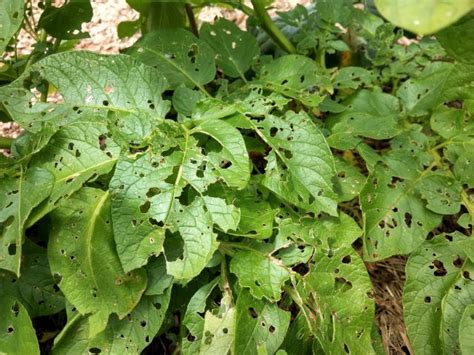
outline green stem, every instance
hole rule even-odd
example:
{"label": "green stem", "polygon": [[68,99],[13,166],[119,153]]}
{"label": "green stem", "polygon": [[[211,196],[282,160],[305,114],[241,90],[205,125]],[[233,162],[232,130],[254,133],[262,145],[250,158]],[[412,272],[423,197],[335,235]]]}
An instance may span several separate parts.
{"label": "green stem", "polygon": [[288,39],[274,23],[270,17],[267,12],[263,0],[251,0],[254,10],[256,16],[260,22],[261,26],[265,31],[281,49],[291,54],[296,53],[296,49],[293,45]]}
{"label": "green stem", "polygon": [[12,142],[13,144],[14,139],[9,137],[4,137],[0,136],[0,149],[10,149],[11,147]]}
{"label": "green stem", "polygon": [[192,33],[197,37],[199,37],[199,32],[198,28],[194,14],[193,9],[191,4],[185,4],[185,8],[186,12],[188,18]]}

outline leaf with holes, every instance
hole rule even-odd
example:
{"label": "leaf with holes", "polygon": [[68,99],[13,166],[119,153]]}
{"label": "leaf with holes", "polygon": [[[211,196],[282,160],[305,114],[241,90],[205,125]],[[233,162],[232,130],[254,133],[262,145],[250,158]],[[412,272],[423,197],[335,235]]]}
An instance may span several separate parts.
{"label": "leaf with holes", "polygon": [[146,286],[146,275],[144,270],[138,270],[127,273],[124,272],[116,252],[113,237],[111,222],[109,193],[98,189],[84,188],[60,205],[52,214],[53,226],[48,247],[48,256],[52,272],[59,275],[61,279],[59,287],[70,302],[76,307],[80,314],[85,315],[90,313],[91,334],[97,334],[105,328],[110,314],[115,313],[120,319],[126,316],[137,305]]}
{"label": "leaf with holes", "polygon": [[284,284],[290,277],[290,273],[284,266],[281,261],[270,255],[263,254],[258,251],[243,250],[236,253],[233,257],[230,266],[230,271],[237,276],[239,283],[242,287],[249,288],[252,295],[259,299],[266,298],[271,301],[277,301],[281,298],[282,288]]}
{"label": "leaf with holes", "polygon": [[278,350],[283,341],[289,325],[291,316],[289,312],[280,309],[276,303],[272,303],[264,299],[255,299],[248,290],[243,289],[237,297],[236,310],[235,337],[234,348],[235,354],[256,354],[258,349],[266,351],[267,354],[273,354]]}
{"label": "leaf with holes", "polygon": [[336,196],[333,190],[332,177],[336,175],[333,157],[324,137],[317,127],[305,113],[298,114],[288,111],[284,118],[275,116],[269,116],[262,121],[255,123],[260,134],[273,150],[267,158],[268,162],[263,184],[281,198],[301,208],[318,213],[322,211],[336,216]]}
{"label": "leaf with holes", "polygon": [[459,353],[460,347],[460,334],[459,329],[463,314],[468,306],[474,302],[474,282],[471,275],[474,275],[474,264],[466,257],[464,243],[469,240],[470,245],[473,241],[458,233],[450,235],[440,235],[422,244],[410,257],[406,267],[407,279],[405,285],[403,298],[405,322],[413,350],[422,353]]}
{"label": "leaf with holes", "polygon": [[137,58],[147,64],[156,68],[166,77],[172,88],[175,88],[182,84],[188,87],[197,87],[201,89],[205,92],[203,85],[208,83],[214,79],[216,71],[213,51],[207,43],[197,38],[189,32],[183,29],[162,29],[148,34],[135,44],[130,51],[129,54]]}
{"label": "leaf with holes", "polygon": [[233,78],[242,77],[245,81],[245,74],[252,63],[257,59],[260,52],[255,38],[247,32],[241,30],[232,22],[221,18],[213,24],[208,23],[204,23],[200,30],[201,38],[213,49],[216,54],[216,60],[217,64],[223,71],[227,75]]}
{"label": "leaf with holes", "polygon": [[0,313],[2,316],[0,319],[0,348],[2,352],[9,353],[18,353],[35,355],[40,353],[39,347],[36,338],[35,330],[27,311],[23,305],[14,298],[9,296],[2,296],[0,304]]}
{"label": "leaf with holes", "polygon": [[24,6],[25,4],[23,0],[0,0],[0,8],[2,8],[2,12],[0,14],[0,55],[2,55],[11,39],[14,35],[19,29],[23,20],[24,12]]}
{"label": "leaf with holes", "polygon": [[[28,73],[8,86],[0,88],[0,99],[12,117],[26,129],[35,132],[40,131],[45,123],[57,126],[76,121],[85,115],[104,119],[111,113],[117,127],[127,144],[140,142],[150,134],[156,122],[166,114],[170,105],[162,99],[161,94],[168,85],[159,72],[142,64],[126,55],[103,56],[87,52],[66,52],[50,56],[33,65]],[[37,80],[46,81],[53,85],[62,96],[58,103],[39,102],[38,98],[28,89],[24,87],[24,81],[30,80],[29,75],[39,76]]]}
{"label": "leaf with holes", "polygon": [[3,178],[0,185],[0,196],[2,196],[0,203],[0,268],[11,271],[19,277],[22,255],[22,248],[24,241],[24,232],[26,228],[26,222],[33,209],[49,196],[54,184],[54,177],[48,170],[40,168],[30,168],[26,172],[21,169],[18,176]]}
{"label": "leaf with holes", "polygon": [[43,11],[39,20],[38,26],[46,31],[50,35],[56,38],[64,40],[85,38],[89,37],[88,33],[81,32],[82,24],[88,22],[92,19],[93,11],[90,1],[78,0],[70,0],[60,7],[48,6]]}
{"label": "leaf with holes", "polygon": [[105,123],[98,122],[98,117],[91,118],[78,121],[62,128],[51,138],[47,146],[35,156],[35,159],[31,166],[48,170],[54,177],[54,184],[49,197],[32,212],[28,225],[32,225],[48,213],[55,209],[60,201],[67,198],[82,187],[85,182],[92,181],[102,175],[109,173],[113,168],[119,155],[120,149],[111,137],[109,131]]}
{"label": "leaf with holes", "polygon": [[45,248],[40,247],[27,239],[23,245],[22,262],[22,273],[20,278],[13,276],[10,272],[4,271],[0,271],[0,297],[7,295],[14,297],[20,301],[25,307],[31,317],[50,315],[61,311],[65,306],[65,300],[56,283],[51,273],[48,262]]}
{"label": "leaf with holes", "polygon": [[150,343],[159,330],[165,318],[166,311],[167,311],[171,293],[169,288],[163,296],[153,297],[148,296],[143,298],[133,311],[124,318],[120,320],[114,315],[112,315],[104,331],[94,337],[90,337],[90,329],[89,318],[76,313],[68,322],[66,326],[56,339],[53,349],[53,354],[76,353],[106,353],[110,354],[129,353],[141,353]]}
{"label": "leaf with holes", "polygon": [[317,107],[321,102],[325,95],[332,92],[332,85],[328,74],[314,61],[309,58],[299,55],[287,55],[279,58],[266,65],[262,68],[260,76],[256,82],[251,84],[259,85],[265,88],[296,100],[309,107]]}
{"label": "leaf with holes", "polygon": [[441,216],[428,210],[418,191],[417,186],[422,183],[423,177],[429,172],[425,169],[414,179],[406,179],[394,177],[380,165],[379,165],[369,177],[360,195],[360,200],[364,221],[364,239],[365,259],[370,260],[380,260],[396,254],[408,254],[418,247],[425,239],[428,233],[441,222]]}
{"label": "leaf with holes", "polygon": [[315,263],[311,268],[309,274],[304,277],[305,303],[312,306],[308,308],[308,312],[315,308],[315,313],[307,314],[308,322],[313,323],[313,331],[318,342],[325,353],[359,353],[366,352],[375,354],[372,345],[371,331],[373,326],[373,315],[375,311],[375,304],[371,295],[372,287],[370,280],[362,260],[350,246],[334,250],[318,251],[315,257]]}
{"label": "leaf with holes", "polygon": [[401,127],[399,121],[400,110],[397,98],[388,94],[362,90],[342,103],[347,107],[343,112],[329,117],[328,124],[331,134],[328,138],[328,143],[333,147],[339,149],[349,149],[353,148],[362,141],[361,137],[376,139],[386,139],[394,137],[401,132]]}

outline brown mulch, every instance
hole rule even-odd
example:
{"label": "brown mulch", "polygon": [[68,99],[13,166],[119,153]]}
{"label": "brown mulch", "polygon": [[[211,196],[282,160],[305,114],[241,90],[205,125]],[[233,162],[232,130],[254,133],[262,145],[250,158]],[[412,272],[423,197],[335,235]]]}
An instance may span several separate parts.
{"label": "brown mulch", "polygon": [[387,354],[397,354],[405,355],[414,353],[411,349],[403,319],[403,310],[402,301],[403,289],[405,281],[405,273],[406,257],[399,256],[395,256],[384,261],[375,263],[366,263],[366,265],[374,287],[376,307],[376,322],[379,328],[385,350]]}
{"label": "brown mulch", "polygon": [[[407,354],[412,353],[403,321],[402,292],[405,279],[405,270],[406,257],[394,257],[382,262],[366,264],[374,286],[376,306],[376,319],[387,354]],[[139,15],[129,7],[125,0],[92,0],[94,15],[92,21],[84,25],[84,29],[90,33],[91,38],[85,39],[79,42],[76,48],[102,53],[113,54],[129,46],[135,41],[136,37],[125,39],[119,39],[116,30],[118,23],[136,19]],[[241,13],[215,7],[207,7],[198,14],[198,22],[212,21],[217,17],[224,17],[237,23],[241,28],[245,27],[246,16]],[[274,2],[272,12],[279,11],[284,11],[292,8],[297,4],[307,5],[311,0],[279,0]],[[22,31],[19,36],[19,53],[24,54],[30,53],[35,42],[26,32]],[[0,136],[17,137],[21,131],[20,127],[14,123],[0,123]],[[36,21],[39,17],[39,13],[35,14]],[[59,5],[62,1],[54,1]]]}

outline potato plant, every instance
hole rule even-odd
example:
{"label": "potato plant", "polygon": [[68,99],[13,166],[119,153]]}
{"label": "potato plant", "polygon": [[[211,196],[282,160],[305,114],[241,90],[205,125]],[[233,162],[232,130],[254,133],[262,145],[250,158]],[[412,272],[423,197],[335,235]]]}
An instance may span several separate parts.
{"label": "potato plant", "polygon": [[[474,350],[474,247],[471,234],[474,221],[474,86],[473,1],[388,1],[317,0],[309,7],[298,6],[271,19],[267,12],[268,1],[252,0],[252,8],[237,0],[221,4],[248,14],[247,31],[224,19],[197,25],[193,13],[215,1],[172,2],[127,1],[141,14],[138,20],[119,24],[119,34],[126,37],[140,31],[141,37],[121,54],[113,55],[71,50],[77,40],[88,36],[80,27],[93,16],[89,1],[66,1],[60,8],[42,0],[40,22],[32,21],[30,1],[0,0],[0,119],[18,123],[24,131],[17,139],[0,138],[0,145],[8,154],[0,155],[0,352],[11,354],[110,354],[169,353],[196,354],[385,354],[375,320],[375,300],[366,265],[397,255],[408,256],[403,302],[405,323],[414,354],[472,354]],[[16,53],[18,29],[30,30],[38,42],[29,56]]]}

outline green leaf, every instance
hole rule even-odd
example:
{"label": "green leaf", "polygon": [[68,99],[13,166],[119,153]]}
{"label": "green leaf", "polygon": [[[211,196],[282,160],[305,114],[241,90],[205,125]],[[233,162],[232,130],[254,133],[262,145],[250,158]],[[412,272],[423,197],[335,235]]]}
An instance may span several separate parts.
{"label": "green leaf", "polygon": [[474,300],[474,284],[471,278],[474,272],[474,264],[466,258],[464,242],[467,242],[472,245],[472,240],[456,233],[452,235],[440,235],[422,244],[419,249],[410,256],[406,268],[407,277],[403,298],[405,322],[413,350],[417,353],[441,353],[446,354],[459,353],[459,332],[461,319],[465,310]]}
{"label": "green leaf", "polygon": [[146,139],[159,119],[163,118],[169,109],[169,104],[160,97],[167,86],[166,81],[159,72],[138,62],[132,58],[124,55],[104,56],[88,52],[65,52],[49,56],[31,67],[31,71],[57,88],[62,98],[58,103],[41,103],[34,94],[23,87],[25,78],[20,78],[10,85],[0,89],[0,99],[13,119],[32,132],[37,132],[42,129],[44,122],[60,126],[76,121],[84,116],[88,118],[100,116],[111,119],[120,130],[121,136],[125,136],[127,145],[130,141],[136,143]]}
{"label": "green leaf", "polygon": [[288,111],[285,117],[269,116],[256,124],[261,135],[274,151],[267,157],[267,165],[263,185],[283,199],[297,206],[317,213],[323,211],[332,215],[337,215],[332,179],[336,174],[333,157],[324,137],[317,127],[306,114]]}
{"label": "green leaf", "polygon": [[65,308],[65,300],[58,288],[50,270],[45,248],[40,247],[30,241],[26,240],[24,245],[22,259],[22,276],[18,278],[10,273],[5,271],[0,271],[0,297],[7,295],[14,297],[20,301],[25,307],[31,317],[43,316],[56,313]]}
{"label": "green leaf", "polygon": [[370,295],[372,291],[372,286],[363,261],[350,245],[339,249],[326,251],[319,249],[315,257],[315,263],[308,274],[304,279],[304,285],[308,298],[305,302],[312,302],[310,297],[314,297],[316,313],[309,316],[309,321],[315,322],[314,335],[325,353],[351,353],[358,354],[367,352],[373,354],[371,334],[375,305]]}
{"label": "green leaf", "polygon": [[188,87],[197,87],[204,91],[203,85],[208,83],[214,79],[216,70],[215,66],[213,50],[203,41],[198,39],[189,32],[183,29],[163,29],[146,35],[132,47],[130,54],[147,64],[156,68],[165,76],[173,89],[182,84]]}
{"label": "green leaf", "polygon": [[3,177],[0,186],[0,227],[1,242],[0,247],[0,268],[11,271],[18,276],[20,275],[20,268],[24,238],[25,224],[34,207],[38,206],[44,199],[48,197],[53,188],[54,178],[52,174],[47,170],[39,168],[32,168],[25,171],[21,170],[18,176],[12,177]]}
{"label": "green leaf", "polygon": [[211,215],[213,222],[216,224],[225,232],[229,230],[236,230],[239,224],[240,218],[241,213],[239,209],[232,205],[228,205],[223,199],[214,197],[207,196],[203,196],[203,200],[205,205],[207,209]]}
{"label": "green leaf", "polygon": [[299,55],[285,55],[265,65],[261,70],[259,79],[254,83],[263,87],[294,99],[309,107],[317,107],[321,102],[326,92],[332,93],[332,86],[328,74],[314,61],[309,58]]}
{"label": "green leaf", "polygon": [[161,256],[148,263],[146,267],[147,275],[147,288],[144,295],[152,295],[150,296],[158,295],[162,295],[173,283],[173,277],[166,273],[166,262],[164,256]]}
{"label": "green leaf", "polygon": [[0,313],[2,316],[0,319],[0,348],[2,352],[13,354],[40,354],[40,352],[34,329],[30,318],[27,311],[23,305],[14,298],[9,296],[2,296],[0,304]]}
{"label": "green leaf", "polygon": [[58,39],[65,40],[86,38],[90,35],[81,31],[81,27],[83,23],[91,21],[93,13],[92,7],[89,0],[70,0],[60,7],[47,6],[41,15],[38,25],[39,27],[44,29],[48,34]]}
{"label": "green leaf", "polygon": [[429,211],[420,197],[418,187],[423,185],[423,178],[428,173],[427,169],[418,173],[417,177],[406,180],[394,177],[379,165],[368,178],[367,182],[360,195],[360,202],[363,213],[364,227],[364,237],[365,259],[370,260],[380,260],[393,255],[410,253],[424,241],[428,233],[441,222],[441,216]]}
{"label": "green leaf", "polygon": [[289,325],[291,316],[289,312],[280,309],[276,303],[271,303],[263,299],[255,299],[249,292],[244,289],[238,295],[236,307],[235,340],[234,345],[234,353],[239,354],[248,355],[257,353],[257,349],[261,347],[265,350],[267,354],[273,354],[278,350],[283,341]]}
{"label": "green leaf", "polygon": [[101,175],[109,173],[113,168],[118,157],[120,149],[110,137],[109,131],[105,123],[99,122],[98,117],[91,117],[68,125],[58,131],[50,140],[47,146],[38,153],[30,166],[46,169],[54,176],[54,184],[49,198],[34,210],[28,225],[30,226],[51,211],[56,208],[59,201],[68,197],[73,193],[81,188],[85,182],[90,181]]}
{"label": "green leaf", "polygon": [[11,39],[19,29],[22,23],[24,15],[24,8],[25,2],[22,0],[0,0],[0,8],[3,10],[0,14],[0,56],[4,52],[8,44]]}
{"label": "green leaf", "polygon": [[459,324],[459,333],[460,349],[462,354],[468,354],[474,352],[474,304],[471,304],[466,307]]}
{"label": "green leaf", "polygon": [[460,211],[461,205],[461,198],[462,186],[457,180],[450,176],[439,173],[433,173],[427,175],[421,179],[419,186],[419,190],[423,199],[427,201],[426,207],[430,210],[439,214],[452,215],[456,214]]}
{"label": "green leaf", "polygon": [[474,37],[474,17],[472,14],[468,14],[457,22],[437,33],[436,37],[448,54],[460,62],[473,63],[474,61],[474,42],[466,39]]}
{"label": "green leaf", "polygon": [[[239,131],[230,124],[222,120],[213,120],[209,119],[198,123],[196,127],[191,130],[191,133],[202,133],[211,137],[220,145],[221,149],[215,152],[209,149],[207,156],[209,160],[209,164],[216,169],[217,174],[221,176],[228,186],[236,187],[241,190],[247,185],[250,178],[250,167],[248,153],[243,138]],[[222,165],[226,167],[221,169]]]}
{"label": "green leaf", "polygon": [[448,0],[444,1],[430,0],[374,0],[377,8],[383,16],[396,25],[416,33],[425,35],[436,32],[453,23],[466,14],[474,8],[474,2],[471,0]]}
{"label": "green leaf", "polygon": [[221,18],[213,24],[204,23],[200,30],[201,38],[213,49],[216,54],[216,61],[218,66],[223,70],[224,74],[233,78],[242,77],[245,81],[245,72],[249,69],[251,64],[258,58],[260,52],[255,37],[246,32],[239,29],[233,22]]}
{"label": "green leaf", "polygon": [[[182,239],[183,243],[183,255],[173,261],[167,256],[167,272],[172,275],[177,279],[189,280],[198,275],[211,259],[218,246],[217,235],[212,232],[212,219],[211,214],[204,209],[204,202],[197,198],[190,206],[180,206],[179,203],[175,203],[175,210],[172,216],[172,220],[175,226],[175,231],[177,231]],[[167,255],[165,250],[165,257]]]}
{"label": "green leaf", "polygon": [[59,275],[61,279],[59,286],[69,301],[76,307],[80,314],[85,315],[92,312],[91,329],[91,335],[103,330],[107,323],[110,314],[115,313],[120,319],[126,316],[137,305],[146,286],[146,273],[142,270],[125,273],[121,265],[115,249],[111,222],[109,193],[98,189],[84,188],[63,203],[52,214],[52,221],[53,225],[48,248],[48,256],[52,272]]}
{"label": "green leaf", "polygon": [[454,65],[450,63],[435,62],[430,64],[416,77],[412,78],[403,83],[397,91],[397,95],[405,107],[408,114],[412,116],[419,116],[426,115],[440,103],[443,99],[443,95],[449,86],[449,81],[456,69]]}
{"label": "green leaf", "polygon": [[259,199],[251,195],[246,195],[242,196],[237,196],[236,204],[241,212],[241,216],[237,231],[241,234],[256,239],[265,239],[271,237],[273,230],[273,220],[276,212],[267,201]]}
{"label": "green leaf", "polygon": [[99,350],[101,353],[110,354],[141,353],[152,341],[155,336],[158,332],[165,318],[171,294],[171,290],[169,288],[163,296],[153,297],[148,296],[143,298],[133,311],[124,318],[120,320],[114,315],[112,315],[104,331],[94,337],[90,337],[90,332],[89,317],[85,317],[77,314],[71,319],[63,330],[56,338],[53,350],[53,354],[81,354]]}
{"label": "green leaf", "polygon": [[365,90],[361,90],[342,103],[347,106],[346,110],[338,114],[330,116],[328,120],[328,124],[331,134],[328,138],[328,143],[333,147],[344,150],[354,148],[358,143],[362,141],[360,137],[376,139],[387,139],[398,135],[401,131],[399,120],[400,111],[398,99],[389,94],[373,92]]}
{"label": "green leaf", "polygon": [[283,284],[289,279],[290,275],[289,271],[284,267],[281,261],[270,255],[266,255],[257,251],[243,250],[233,255],[230,265],[230,269],[232,273],[236,274],[240,285],[250,289],[251,294],[258,299],[266,298],[271,301],[278,301],[281,297]]}
{"label": "green leaf", "polygon": [[206,303],[211,293],[217,285],[219,280],[218,277],[212,281],[200,287],[197,291],[191,298],[188,303],[182,324],[187,330],[187,334],[182,340],[182,347],[183,354],[195,354],[199,352],[201,344],[204,340],[204,331],[205,321],[203,314],[206,310]]}

